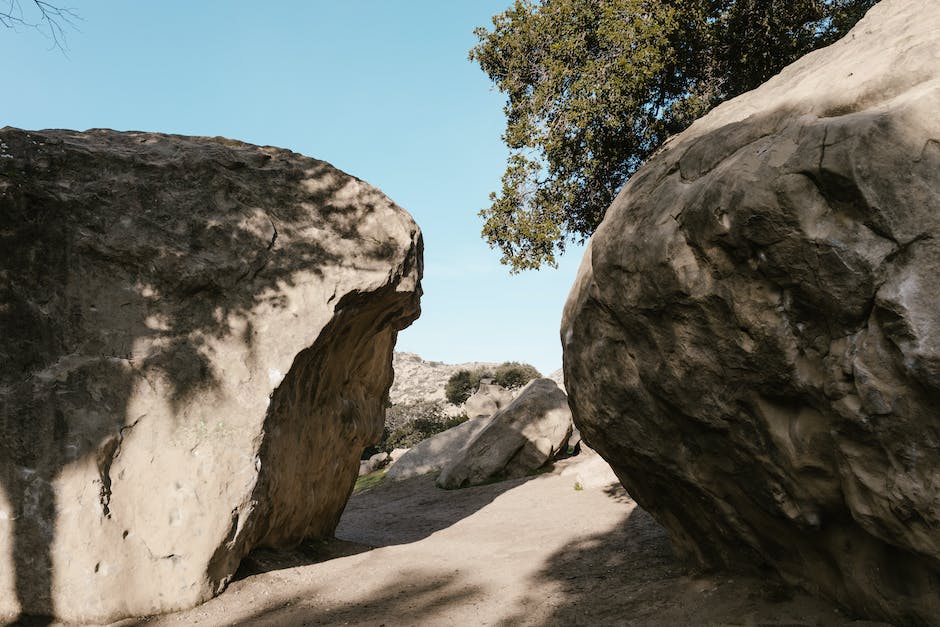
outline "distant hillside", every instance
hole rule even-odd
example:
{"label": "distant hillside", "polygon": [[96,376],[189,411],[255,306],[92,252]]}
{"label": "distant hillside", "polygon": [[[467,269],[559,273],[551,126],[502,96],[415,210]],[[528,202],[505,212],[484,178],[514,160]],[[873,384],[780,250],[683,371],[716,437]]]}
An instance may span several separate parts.
{"label": "distant hillside", "polygon": [[500,363],[478,362],[473,362],[458,364],[446,364],[442,362],[426,361],[416,354],[412,353],[396,352],[393,358],[393,368],[396,376],[390,391],[390,400],[393,404],[421,400],[428,400],[445,402],[444,389],[447,382],[451,375],[462,369],[470,370],[481,367],[488,367],[495,368]]}

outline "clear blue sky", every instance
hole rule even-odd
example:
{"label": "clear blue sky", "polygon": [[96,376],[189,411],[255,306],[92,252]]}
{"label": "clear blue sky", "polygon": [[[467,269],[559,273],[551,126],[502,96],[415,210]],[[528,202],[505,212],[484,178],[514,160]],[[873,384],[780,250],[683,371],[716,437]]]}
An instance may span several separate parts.
{"label": "clear blue sky", "polygon": [[[326,161],[377,186],[414,216],[426,238],[423,316],[399,337],[398,350],[417,352],[425,358],[449,362],[518,360],[530,362],[546,374],[562,365],[558,330],[563,304],[573,281],[581,250],[569,254],[559,269],[511,275],[480,237],[479,212],[498,185],[507,154],[501,142],[504,100],[477,66],[466,59],[475,26],[490,25],[490,16],[507,8],[512,0],[332,0],[271,2],[164,0],[156,2],[61,0],[80,14],[79,32],[68,32],[68,57],[50,48],[50,42],[35,32],[0,29],[0,55],[7,61],[3,72],[0,124],[30,129],[99,127],[227,137],[285,147]],[[31,0],[21,0],[26,11]]]}

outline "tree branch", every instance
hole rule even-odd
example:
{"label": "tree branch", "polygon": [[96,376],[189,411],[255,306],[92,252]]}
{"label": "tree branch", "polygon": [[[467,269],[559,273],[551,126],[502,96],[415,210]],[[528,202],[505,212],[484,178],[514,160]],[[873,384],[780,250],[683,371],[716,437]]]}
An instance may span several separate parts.
{"label": "tree branch", "polygon": [[64,53],[67,49],[67,33],[68,29],[78,30],[76,22],[82,19],[74,9],[55,5],[43,0],[32,0],[31,6],[35,7],[35,14],[28,17],[19,0],[8,0],[5,10],[0,9],[0,25],[15,31],[22,27],[36,30],[52,41],[51,49],[58,49]]}

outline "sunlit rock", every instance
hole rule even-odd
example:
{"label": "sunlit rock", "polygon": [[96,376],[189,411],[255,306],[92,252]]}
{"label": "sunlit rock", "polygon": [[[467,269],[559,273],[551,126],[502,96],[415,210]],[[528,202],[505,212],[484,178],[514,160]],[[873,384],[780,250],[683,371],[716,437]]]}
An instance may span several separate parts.
{"label": "sunlit rock", "polygon": [[225,587],[243,556],[255,546],[289,546],[303,538],[331,536],[355,481],[362,449],[380,438],[396,334],[419,315],[422,236],[411,218],[378,190],[319,161],[284,150],[227,140],[99,130],[26,132],[5,127],[0,133],[0,429],[0,615],[22,611],[74,620],[105,620],[170,611],[202,602]]}

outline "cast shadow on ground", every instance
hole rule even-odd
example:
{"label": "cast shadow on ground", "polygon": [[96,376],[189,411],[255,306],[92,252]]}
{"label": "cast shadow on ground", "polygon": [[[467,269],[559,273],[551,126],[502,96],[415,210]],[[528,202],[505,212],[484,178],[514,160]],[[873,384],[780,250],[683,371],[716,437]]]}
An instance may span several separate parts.
{"label": "cast shadow on ground", "polygon": [[309,590],[304,593],[302,602],[293,602],[287,598],[275,598],[249,616],[235,618],[230,624],[259,626],[368,624],[373,625],[392,625],[399,624],[420,625],[446,618],[450,607],[465,604],[482,593],[478,586],[468,583],[456,572],[429,568],[402,573],[400,583],[386,585],[354,603],[333,607],[318,607],[306,604],[316,598],[316,590]]}
{"label": "cast shadow on ground", "polygon": [[[502,494],[534,478],[530,476],[456,490],[445,490],[427,486],[434,483],[435,475],[426,475],[399,481],[387,480],[378,486],[352,496],[346,506],[336,532],[336,538],[331,540],[310,540],[291,550],[256,549],[243,559],[233,582],[261,573],[314,564],[371,550],[378,547],[413,543],[421,540],[436,532],[447,528],[482,509]],[[415,493],[425,494],[416,504],[413,500]],[[400,506],[405,499],[410,503],[409,507]]]}
{"label": "cast shadow on ground", "polygon": [[[588,537],[548,557],[543,568],[531,582],[531,590],[556,590],[560,593],[544,625],[592,625],[613,624],[637,627],[671,627],[686,625],[776,627],[847,626],[855,624],[849,615],[834,605],[785,584],[770,572],[735,573],[707,571],[691,567],[674,554],[666,530],[646,511],[636,505],[614,529]],[[619,483],[603,489],[607,495],[619,501],[630,498]],[[524,612],[505,618],[503,624],[528,624]]]}
{"label": "cast shadow on ground", "polygon": [[[530,476],[456,490],[445,490],[433,487],[435,475],[426,475],[399,481],[387,481],[374,488],[353,495],[347,505],[336,532],[337,539],[325,542],[306,543],[294,551],[255,550],[245,559],[235,581],[255,574],[317,563],[381,547],[417,542],[478,512],[498,497],[536,477]],[[468,603],[482,592],[479,586],[464,581],[462,576],[439,565],[401,575],[399,584],[387,585],[351,605],[327,608],[290,603],[286,598],[267,603],[265,608],[234,623],[241,625],[282,625],[286,624],[325,625],[352,623],[381,624],[421,624],[428,621],[446,619],[449,608]],[[406,500],[410,507],[401,507]],[[313,598],[312,592],[303,596]]]}
{"label": "cast shadow on ground", "polygon": [[[388,481],[374,489],[353,496],[348,503],[336,531],[337,538],[375,546],[386,546],[412,543],[423,539],[436,532],[449,527],[485,507],[502,494],[519,486],[536,477],[530,476],[453,490],[433,489],[422,489],[426,484],[433,483],[435,476],[426,475],[401,481]],[[406,499],[412,506],[406,509],[400,505]],[[415,493],[421,495],[418,501],[413,500]]]}

